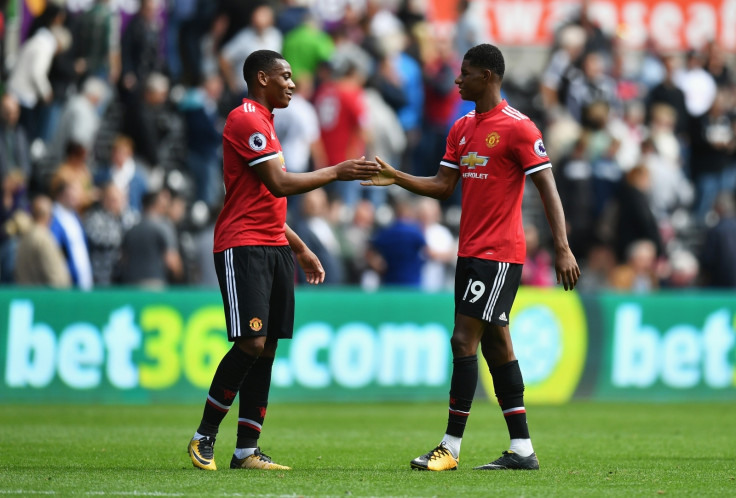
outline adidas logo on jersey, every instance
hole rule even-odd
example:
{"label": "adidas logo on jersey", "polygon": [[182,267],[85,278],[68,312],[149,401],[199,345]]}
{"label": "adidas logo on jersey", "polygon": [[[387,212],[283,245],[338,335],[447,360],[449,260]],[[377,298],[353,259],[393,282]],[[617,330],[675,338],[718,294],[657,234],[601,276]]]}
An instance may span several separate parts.
{"label": "adidas logo on jersey", "polygon": [[461,146],[466,144],[466,140],[465,136],[463,136],[460,141],[459,145]]}
{"label": "adidas logo on jersey", "polygon": [[502,312],[500,316],[497,318],[500,320],[507,321],[507,317],[505,312]]}
{"label": "adidas logo on jersey", "polygon": [[254,112],[256,111],[256,107],[251,103],[244,103],[243,107],[245,112]]}

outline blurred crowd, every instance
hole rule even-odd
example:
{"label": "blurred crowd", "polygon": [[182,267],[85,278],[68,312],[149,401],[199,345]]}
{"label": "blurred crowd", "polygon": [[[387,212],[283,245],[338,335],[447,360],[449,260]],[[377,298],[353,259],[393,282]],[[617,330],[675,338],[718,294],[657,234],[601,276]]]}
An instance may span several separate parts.
{"label": "blurred crowd", "polygon": [[[356,157],[378,155],[396,167],[420,176],[436,173],[450,125],[473,107],[460,100],[454,82],[466,49],[488,41],[480,22],[479,2],[460,0],[454,34],[435,29],[426,19],[422,2],[399,0],[313,1],[141,0],[138,12],[125,17],[107,0],[97,0],[78,13],[49,0],[14,47],[4,44],[0,109],[0,171],[2,190],[0,215],[0,283],[88,289],[119,284],[160,288],[170,285],[218,286],[212,260],[212,234],[222,200],[221,133],[227,113],[247,95],[241,64],[252,51],[264,48],[281,52],[291,64],[297,89],[289,108],[276,110],[274,120],[289,172],[309,171]],[[736,287],[736,81],[733,57],[713,42],[687,51],[663,52],[653,43],[634,54],[589,21],[584,8],[557,29],[553,46],[529,61],[508,51],[504,95],[511,104],[534,120],[543,132],[567,216],[570,244],[582,267],[581,289],[650,292],[660,288]],[[460,188],[448,202],[416,197],[400,189],[363,187],[357,182],[340,182],[289,200],[289,223],[324,263],[327,285],[358,285],[369,291],[384,286],[408,286],[431,291],[452,290],[460,211]],[[524,206],[528,253],[522,284],[537,286],[555,285],[554,262],[544,214],[532,188]],[[515,78],[514,67],[529,64],[524,78]]]}

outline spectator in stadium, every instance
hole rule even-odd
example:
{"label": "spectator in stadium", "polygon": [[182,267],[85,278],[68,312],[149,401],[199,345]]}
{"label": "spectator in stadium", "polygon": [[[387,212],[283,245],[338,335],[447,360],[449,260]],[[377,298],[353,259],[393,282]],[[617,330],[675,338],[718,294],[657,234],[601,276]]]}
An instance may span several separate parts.
{"label": "spectator in stadium", "polygon": [[717,223],[707,230],[700,258],[700,262],[702,270],[702,286],[736,289],[736,200],[733,192],[724,191],[717,196],[714,206],[714,211],[718,218]]}
{"label": "spectator in stadium", "polygon": [[623,291],[640,294],[653,292],[659,288],[659,279],[657,273],[657,246],[650,240],[643,239],[634,241],[626,247],[626,256],[624,261],[613,269],[609,276],[609,283],[611,288],[618,291]]}
{"label": "spectator in stadium", "polygon": [[52,186],[52,194],[54,201],[50,228],[63,252],[74,286],[84,290],[91,290],[93,286],[93,274],[84,229],[78,214],[84,197],[83,186],[78,182],[61,177]]}
{"label": "spectator in stadium", "polygon": [[726,55],[722,46],[719,42],[712,39],[705,44],[704,51],[704,68],[714,79],[719,89],[725,89],[734,84],[732,71],[727,64]]}
{"label": "spectator in stadium", "polygon": [[541,76],[540,87],[540,93],[543,100],[545,110],[549,119],[556,119],[564,110],[564,104],[567,97],[570,75],[574,74],[576,65],[583,52],[586,40],[585,30],[581,26],[574,24],[570,24],[563,27],[557,35],[559,47],[552,52]]}
{"label": "spectator in stadium", "polygon": [[561,158],[555,166],[555,173],[558,183],[559,192],[567,218],[569,243],[574,253],[586,255],[592,241],[590,235],[594,230],[595,220],[595,197],[592,186],[592,166],[586,152],[588,148],[588,134],[582,134],[576,141],[569,152]]}
{"label": "spectator in stadium", "polygon": [[166,218],[166,212],[168,208],[167,197],[160,191],[153,191],[145,194],[143,198],[143,215],[141,220],[126,232],[123,238],[119,266],[116,272],[120,283],[154,289],[160,289],[166,286],[171,275],[175,281],[181,278],[183,274],[183,267],[176,240]]}
{"label": "spectator in stadium", "polygon": [[128,210],[125,195],[114,183],[110,182],[101,187],[101,200],[85,214],[83,223],[86,235],[95,286],[111,286],[115,280],[114,272],[120,257],[123,235],[134,223],[134,215]]}
{"label": "spectator in stadium", "polygon": [[[409,39],[406,33],[402,31],[394,34],[383,42],[383,49],[400,78],[402,88],[407,100],[406,104],[397,110],[398,117],[407,136],[407,146],[403,163],[411,170],[417,167],[417,161],[416,154],[421,136],[421,129],[425,99],[422,70],[420,63],[407,51]],[[395,46],[388,40],[397,39]]]}
{"label": "spectator in stadium", "polygon": [[614,224],[614,245],[618,261],[622,262],[627,260],[629,255],[629,248],[635,241],[644,240],[650,241],[655,249],[655,256],[663,256],[663,246],[658,224],[651,207],[648,195],[651,188],[651,178],[645,165],[638,165],[626,173],[624,181],[620,185],[614,199],[617,213]]}
{"label": "spectator in stadium", "polygon": [[585,254],[581,276],[576,286],[579,291],[583,293],[593,293],[602,291],[610,288],[610,274],[617,264],[616,256],[611,246],[596,240],[589,242],[589,247]]}
{"label": "spectator in stadium", "polygon": [[[427,169],[444,153],[445,138],[454,120],[454,113],[459,99],[454,84],[455,75],[459,66],[451,49],[451,40],[435,35],[428,34],[424,43],[422,52],[423,84],[425,95],[423,117],[421,125],[422,131],[416,155],[416,166],[418,176],[429,176],[434,172]],[[383,158],[390,163],[389,158]]]}
{"label": "spectator in stadium", "polygon": [[289,338],[293,335],[294,305],[294,257],[305,273],[307,282],[315,285],[324,281],[325,273],[317,257],[286,223],[286,196],[310,191],[335,181],[365,180],[378,171],[377,164],[360,158],[308,173],[287,173],[280,144],[274,130],[272,115],[273,109],[287,107],[295,88],[289,63],[278,52],[259,50],[249,55],[243,65],[243,74],[250,96],[228,114],[223,135],[225,201],[215,227],[214,260],[225,310],[228,339],[235,344],[223,357],[213,377],[199,426],[189,444],[189,453],[194,467],[215,471],[214,446],[220,424],[239,393],[239,420],[236,447],[229,468],[243,469],[288,470],[286,466],[277,464],[259,450],[258,441],[266,413],[274,359],[279,338]]}
{"label": "spectator in stadium", "polygon": [[195,85],[199,82],[200,54],[199,38],[201,31],[201,27],[206,21],[203,10],[200,5],[211,2],[203,2],[199,0],[178,0],[174,2],[167,2],[166,25],[166,60],[170,75],[173,81],[180,81],[190,85]]}
{"label": "spectator in stadium", "polygon": [[689,115],[685,101],[685,94],[675,83],[674,79],[677,69],[679,58],[673,54],[663,55],[663,65],[665,69],[664,77],[661,82],[652,88],[647,95],[646,100],[647,116],[646,121],[649,125],[652,120],[655,106],[664,104],[669,106],[676,112],[676,118],[675,133],[680,137],[684,138],[688,130],[689,122]]}
{"label": "spectator in stadium", "polygon": [[522,269],[521,284],[530,286],[541,287],[550,287],[554,285],[554,281],[555,271],[552,265],[552,257],[541,244],[538,227],[531,223],[524,223],[524,235],[526,242],[526,258]]}
{"label": "spectator in stadium", "polygon": [[144,82],[144,87],[141,91],[141,100],[129,107],[125,108],[121,132],[133,140],[136,152],[147,168],[152,169],[160,166],[164,155],[164,140],[174,125],[173,120],[181,118],[178,114],[173,117],[167,106],[169,102],[170,81],[166,76],[160,73],[150,73]]}
{"label": "spectator in stadium", "polygon": [[677,70],[673,76],[673,80],[678,87],[682,90],[685,97],[685,104],[690,118],[698,118],[707,112],[713,104],[716,98],[717,90],[717,86],[713,76],[704,69],[705,60],[703,53],[697,50],[691,50],[687,53],[685,67]]}
{"label": "spectator in stadium", "polygon": [[424,197],[417,202],[417,218],[421,226],[426,243],[425,258],[421,271],[421,287],[423,291],[435,292],[450,289],[451,283],[448,277],[456,259],[457,245],[455,238],[450,230],[442,222],[442,212],[440,203],[435,199]]}
{"label": "spectator in stadium", "polygon": [[[369,114],[365,99],[364,85],[366,76],[357,65],[346,59],[340,66],[332,67],[333,79],[321,83],[314,97],[315,108],[319,119],[321,136],[325,150],[327,164],[337,164],[351,157],[360,157],[366,154],[366,146],[371,142]],[[353,207],[360,197],[361,187],[357,182],[341,182],[329,186],[328,191],[331,196],[340,198],[346,206]]]}
{"label": "spectator in stadium", "polygon": [[214,206],[222,195],[222,180],[220,155],[222,138],[222,124],[218,109],[218,104],[223,92],[223,81],[218,73],[205,76],[203,83],[199,86],[191,89],[187,92],[179,103],[179,109],[183,114],[186,126],[187,160],[187,166],[194,180],[195,191],[194,200],[204,202],[209,206]]}
{"label": "spectator in stadium", "polygon": [[75,16],[71,24],[71,28],[74,41],[72,49],[75,60],[75,65],[82,69],[84,79],[89,76],[99,78],[111,85],[116,84],[121,73],[120,30],[120,15],[113,10],[110,0],[95,0],[93,5],[87,10],[82,11]]}
{"label": "spectator in stadium", "polygon": [[28,202],[28,190],[25,177],[22,171],[18,169],[13,169],[3,174],[1,188],[2,202],[0,202],[0,283],[12,283],[18,237],[24,226],[23,221],[27,220]]}
{"label": "spectator in stadium", "polygon": [[568,112],[578,121],[583,121],[585,108],[595,102],[604,102],[612,109],[618,109],[619,104],[616,92],[616,81],[606,73],[604,57],[596,52],[589,52],[583,56],[580,70],[570,77],[570,81],[565,103]]}
{"label": "spectator in stadium", "polygon": [[616,135],[612,124],[614,120],[608,102],[601,100],[590,102],[583,110],[583,120],[586,148],[585,155],[590,162],[592,175],[591,184],[593,191],[593,217],[599,217],[615,190],[622,177],[623,171],[617,159],[617,155],[622,145],[622,138]]}
{"label": "spectator in stadium", "polygon": [[71,41],[68,31],[63,29],[65,14],[64,9],[53,3],[48,3],[42,14],[34,20],[28,38],[22,45],[10,73],[7,83],[7,91],[17,99],[21,107],[20,123],[31,142],[40,137],[45,124],[47,106],[53,99],[52,86],[48,74],[55,55],[69,48]]}
{"label": "spectator in stadium", "polygon": [[108,87],[104,81],[95,77],[89,77],[85,82],[80,93],[69,98],[63,108],[50,147],[50,156],[57,160],[62,160],[67,149],[67,145],[71,142],[81,145],[91,156],[101,124],[100,105],[107,99]]}
{"label": "spectator in stadium", "polygon": [[732,99],[727,92],[719,91],[709,110],[704,115],[691,119],[691,135],[690,172],[696,187],[697,195],[695,214],[698,222],[703,223],[706,216],[714,204],[716,197],[720,191],[736,191],[736,185],[736,133],[735,129],[736,123],[730,113]]}
{"label": "spectator in stadium", "polygon": [[[525,249],[521,216],[521,204],[526,175],[530,177],[539,191],[553,236],[557,279],[568,290],[574,288],[580,274],[576,260],[568,246],[564,214],[540,132],[531,120],[514,109],[500,96],[505,67],[504,57],[494,45],[483,44],[472,48],[466,53],[456,80],[462,99],[476,103],[474,112],[457,121],[449,132],[446,152],[434,177],[417,177],[396,169],[377,158],[382,171],[363,184],[378,186],[397,185],[416,194],[442,199],[448,199],[462,177],[462,211],[455,293],[455,324],[451,341],[454,358],[447,429],[441,442],[434,449],[410,462],[413,468],[440,471],[457,469],[462,439],[478,380],[477,349],[479,345],[489,367],[511,439],[510,447],[499,459],[475,468],[479,470],[538,469],[539,464],[529,436],[523,398],[523,377],[514,353],[508,326],[508,318],[520,282]],[[493,169],[484,167],[493,160]]]}
{"label": "spectator in stadium", "polygon": [[99,192],[93,181],[91,170],[88,164],[88,150],[80,144],[69,140],[66,146],[64,158],[53,173],[50,183],[52,191],[58,183],[75,183],[79,188],[80,198],[78,199],[77,212],[80,216],[94,202],[99,198]]}
{"label": "spectator in stadium", "polygon": [[394,208],[395,216],[394,220],[390,225],[378,230],[371,242],[368,257],[369,264],[381,275],[381,285],[386,286],[401,286],[418,288],[421,286],[422,268],[424,264],[427,244],[422,228],[417,219],[415,199],[403,196],[396,199]]}
{"label": "spectator in stadium", "polygon": [[[343,263],[339,241],[329,219],[329,202],[325,189],[319,188],[302,195],[301,202],[302,215],[299,222],[295,226],[295,231],[302,240],[314,253],[320,261],[325,272],[324,285],[339,285],[345,283]],[[306,282],[306,274],[300,269],[297,273],[298,280],[301,284]]]}
{"label": "spectator in stadium", "polygon": [[[691,184],[685,176],[679,163],[671,155],[666,152],[666,144],[663,135],[664,122],[656,136],[652,132],[652,138],[645,140],[642,145],[642,164],[645,165],[652,180],[649,194],[652,211],[659,225],[669,224],[672,216],[677,209],[690,206],[693,200],[694,192]],[[671,143],[679,154],[679,145],[672,132],[672,127],[674,119],[670,123],[670,137],[673,141]],[[662,110],[670,110],[669,106],[664,106]],[[665,149],[665,154],[659,151]],[[668,119],[663,117],[658,119]]]}
{"label": "spectator in stadium", "polygon": [[316,18],[306,10],[299,25],[284,35],[282,55],[292,62],[293,80],[298,83],[304,76],[313,78],[319,65],[329,60],[334,50],[334,44],[330,36],[318,26]]}
{"label": "spectator in stadium", "polygon": [[121,45],[121,72],[120,87],[124,103],[141,105],[141,98],[145,84],[149,76],[154,73],[166,73],[165,59],[160,51],[161,33],[161,26],[158,18],[159,12],[156,0],[141,0],[139,10],[131,19],[122,34]]}
{"label": "spectator in stadium", "polygon": [[261,3],[254,8],[250,18],[250,23],[236,34],[222,46],[219,59],[220,69],[231,96],[238,102],[247,93],[247,85],[242,77],[241,66],[246,57],[256,50],[270,50],[278,52],[282,49],[283,35],[275,26],[275,16],[273,8],[269,4]]}
{"label": "spectator in stadium", "polygon": [[142,211],[142,198],[149,189],[149,183],[146,168],[135,159],[133,142],[129,137],[122,135],[117,135],[113,141],[110,156],[110,164],[99,169],[95,177],[96,186],[102,186],[109,182],[114,183],[126,197],[126,205],[138,216]]}
{"label": "spectator in stadium", "polygon": [[373,235],[375,220],[375,207],[369,200],[360,200],[355,206],[352,217],[349,222],[340,226],[338,236],[341,242],[342,253],[344,258],[347,275],[347,283],[361,286],[367,290],[375,290],[380,283],[378,275],[369,267],[366,256],[370,241]]}
{"label": "spectator in stadium", "polygon": [[[326,152],[321,137],[319,121],[316,110],[311,101],[314,93],[313,77],[305,72],[299,77],[292,77],[296,85],[289,107],[274,110],[274,128],[283,149],[284,157],[288,170],[292,172],[305,172],[327,166]],[[301,205],[303,194],[290,197],[288,205],[289,215],[295,219],[299,219],[301,215]]]}
{"label": "spectator in stadium", "polygon": [[[403,158],[407,145],[407,137],[395,111],[384,99],[381,93],[370,84],[365,89],[365,98],[370,126],[370,141],[367,145],[368,152],[367,157],[373,157],[377,156],[391,160],[397,163]],[[387,197],[386,189],[370,189],[366,191],[367,187],[360,187],[376,209],[386,205]]]}
{"label": "spectator in stadium", "polygon": [[52,213],[53,205],[51,199],[43,195],[38,195],[31,201],[31,215],[34,222],[27,232],[21,235],[17,247],[14,280],[18,285],[41,286],[46,286],[54,288],[69,288],[72,284],[70,273],[63,254],[56,239],[49,228],[52,220]]}
{"label": "spectator in stadium", "polygon": [[30,146],[24,128],[18,125],[20,114],[20,107],[16,98],[6,92],[0,100],[0,179],[5,177],[9,172],[17,170],[22,173],[23,177],[28,180],[31,176]]}
{"label": "spectator in stadium", "polygon": [[458,18],[456,31],[456,35],[454,39],[454,49],[456,54],[464,54],[471,48],[483,42],[487,37],[489,31],[488,18],[484,9],[484,4],[481,2],[466,0],[460,0],[457,4]]}
{"label": "spectator in stadium", "polygon": [[693,253],[683,248],[679,248],[672,251],[669,255],[667,264],[665,265],[664,278],[662,278],[661,286],[666,288],[685,289],[694,287],[699,277],[699,264],[698,260]]}

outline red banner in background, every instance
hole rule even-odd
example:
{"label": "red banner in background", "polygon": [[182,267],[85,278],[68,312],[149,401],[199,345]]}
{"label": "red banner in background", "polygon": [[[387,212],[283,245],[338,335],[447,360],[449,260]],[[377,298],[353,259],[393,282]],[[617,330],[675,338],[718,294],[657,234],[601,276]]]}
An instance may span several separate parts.
{"label": "red banner in background", "polygon": [[[650,37],[662,50],[681,50],[700,47],[707,42],[715,39],[725,50],[736,51],[736,0],[596,0],[588,2],[588,16],[608,34],[620,36],[625,47],[636,49],[643,48]],[[583,2],[570,0],[471,0],[473,12],[481,16],[487,27],[488,41],[499,45],[548,45],[553,41],[555,29],[569,20],[574,19],[581,9]],[[429,0],[431,20],[446,30],[454,29],[457,21],[459,0]]]}

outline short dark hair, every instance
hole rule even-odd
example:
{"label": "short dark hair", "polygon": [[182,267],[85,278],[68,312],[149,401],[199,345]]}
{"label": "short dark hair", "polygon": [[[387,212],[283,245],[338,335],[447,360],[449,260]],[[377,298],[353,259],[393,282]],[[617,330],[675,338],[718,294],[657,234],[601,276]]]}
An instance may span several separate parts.
{"label": "short dark hair", "polygon": [[284,60],[284,57],[280,53],[269,50],[256,50],[249,55],[244,62],[243,69],[243,77],[249,88],[255,82],[258,72],[261,71],[267,72],[273,68],[278,60]]}
{"label": "short dark hair", "polygon": [[469,49],[464,56],[464,60],[467,60],[469,64],[476,67],[489,70],[498,76],[502,79],[505,71],[505,64],[503,55],[498,47],[490,44],[480,44]]}
{"label": "short dark hair", "polygon": [[151,209],[158,201],[160,194],[160,190],[156,190],[152,191],[145,192],[142,198],[142,210],[145,212]]}

